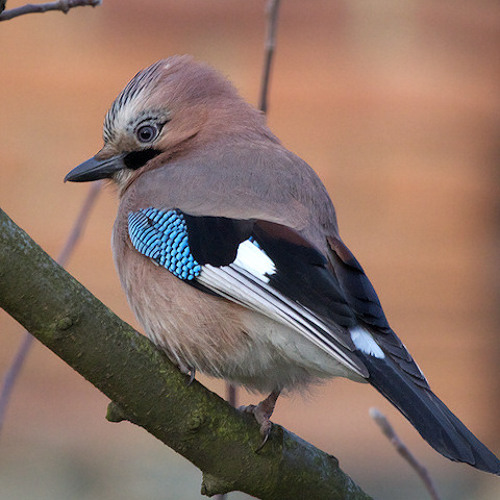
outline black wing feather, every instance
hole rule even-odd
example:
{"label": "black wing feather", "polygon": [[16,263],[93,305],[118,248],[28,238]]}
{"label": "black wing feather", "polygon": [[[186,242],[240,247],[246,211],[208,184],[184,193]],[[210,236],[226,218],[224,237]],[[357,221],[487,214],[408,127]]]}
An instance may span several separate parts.
{"label": "black wing feather", "polygon": [[183,213],[188,229],[188,240],[191,251],[196,260],[202,265],[206,264],[210,264],[216,267],[228,265],[235,260],[239,244],[250,237],[254,224],[254,220],[240,220],[221,217],[203,216],[193,216]]}

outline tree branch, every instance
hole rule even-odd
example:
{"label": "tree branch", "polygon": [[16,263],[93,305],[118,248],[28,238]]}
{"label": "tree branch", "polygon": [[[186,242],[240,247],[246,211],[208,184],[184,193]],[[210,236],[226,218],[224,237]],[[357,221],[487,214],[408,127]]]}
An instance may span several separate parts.
{"label": "tree branch", "polygon": [[142,427],[182,455],[204,472],[203,493],[209,495],[239,490],[263,499],[298,498],[360,499],[370,498],[338,467],[337,460],[275,424],[268,445],[259,453],[254,453],[261,440],[258,425],[251,416],[242,414],[197,382],[187,386],[185,376],[148,340],[122,321],[56,263],[0,210],[0,305],[43,343],[111,399],[114,403],[113,417],[117,420],[126,419]]}
{"label": "tree branch", "polygon": [[34,13],[43,13],[49,11],[55,11],[53,10],[61,11],[66,14],[71,9],[76,7],[89,6],[95,7],[101,4],[101,0],[59,0],[57,1],[39,4],[27,4],[23,6],[3,11],[0,15],[0,21],[5,21],[24,15]]}

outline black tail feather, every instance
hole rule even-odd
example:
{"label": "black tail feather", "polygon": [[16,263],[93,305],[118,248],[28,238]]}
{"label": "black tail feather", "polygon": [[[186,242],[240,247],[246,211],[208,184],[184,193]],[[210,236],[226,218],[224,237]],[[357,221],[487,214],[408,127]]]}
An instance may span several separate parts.
{"label": "black tail feather", "polygon": [[467,428],[430,389],[424,388],[415,384],[407,374],[401,372],[388,358],[381,359],[366,355],[362,355],[370,374],[369,382],[397,408],[411,423],[428,443],[437,451],[451,460],[466,463],[480,470],[495,474],[500,476],[500,460],[470,432]]}

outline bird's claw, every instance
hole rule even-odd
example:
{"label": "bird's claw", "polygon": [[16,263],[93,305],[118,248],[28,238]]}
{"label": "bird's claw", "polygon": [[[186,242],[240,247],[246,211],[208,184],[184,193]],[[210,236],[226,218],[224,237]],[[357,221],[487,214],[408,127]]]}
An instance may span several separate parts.
{"label": "bird's claw", "polygon": [[271,414],[264,408],[260,404],[258,405],[239,406],[239,411],[246,413],[251,413],[254,417],[257,422],[260,426],[260,433],[263,438],[262,442],[255,451],[256,453],[263,449],[264,445],[267,443],[272,427],[272,423],[270,419]]}
{"label": "bird's claw", "polygon": [[195,379],[196,373],[196,369],[193,367],[191,367],[188,371],[189,378],[186,385],[189,387],[193,382]]}
{"label": "bird's claw", "polygon": [[261,451],[264,447],[268,440],[270,435],[272,426],[272,422],[268,420],[268,422],[267,420],[268,425],[261,424],[260,432],[263,437],[263,439],[260,445],[255,449],[255,453],[257,453]]}
{"label": "bird's claw", "polygon": [[263,440],[255,451],[256,453],[262,450],[269,438],[272,427],[272,422],[270,421],[279,393],[278,391],[272,393],[264,400],[257,405],[240,406],[239,410],[246,413],[251,413],[260,426],[260,433],[263,438]]}
{"label": "bird's claw", "polygon": [[184,375],[189,376],[188,380],[187,380],[186,384],[188,387],[192,384],[195,379],[196,373],[196,368],[194,367],[190,367],[179,363],[179,369]]}

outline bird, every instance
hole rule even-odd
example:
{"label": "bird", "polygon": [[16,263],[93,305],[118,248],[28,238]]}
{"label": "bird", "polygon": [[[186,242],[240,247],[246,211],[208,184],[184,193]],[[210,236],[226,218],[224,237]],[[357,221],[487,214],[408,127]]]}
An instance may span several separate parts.
{"label": "bird", "polygon": [[158,61],[135,75],[113,102],[104,119],[102,150],[66,174],[65,181],[81,182],[109,179],[116,188],[120,202],[111,237],[114,260],[127,300],[149,338],[191,379],[198,371],[269,396],[257,405],[247,407],[259,424],[265,442],[270,433],[272,413],[281,392],[302,389],[336,376],[370,384],[398,409],[434,449],[448,458],[500,476],[500,460],[480,442],[432,391],[424,375],[389,324],[373,286],[358,261],[340,237],[335,210],[327,190],[311,166],[281,144],[268,127],[264,115],[245,101],[227,78],[214,68],[187,55],[177,55]]}

